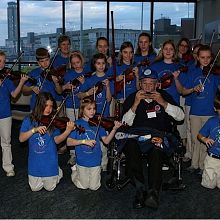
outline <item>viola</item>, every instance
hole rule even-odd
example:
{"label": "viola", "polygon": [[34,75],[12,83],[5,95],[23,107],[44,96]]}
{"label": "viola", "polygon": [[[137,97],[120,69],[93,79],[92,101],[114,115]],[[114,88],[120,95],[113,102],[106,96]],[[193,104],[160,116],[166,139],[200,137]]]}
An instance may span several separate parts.
{"label": "viola", "polygon": [[[161,77],[159,81],[161,84],[161,89],[166,89],[170,87],[173,82],[174,77],[173,74],[165,74],[165,75]],[[183,72],[187,72],[188,71],[188,67],[187,66],[184,66],[180,67],[177,71]]]}
{"label": "viola", "polygon": [[[211,66],[213,65],[209,65],[204,67],[203,68],[203,74],[206,76],[210,71],[210,74],[219,75],[220,73],[220,66],[219,65],[215,65]],[[211,68],[211,72],[210,70]]]}
{"label": "viola", "polygon": [[[135,66],[130,66],[130,67],[123,71],[123,75],[125,76],[125,82],[127,82],[131,81],[135,79],[135,76],[133,70]],[[121,80],[115,83],[117,84],[115,86],[116,90],[116,94],[120,92],[123,88],[124,86],[124,79]],[[147,66],[151,63],[150,62],[148,59],[144,59],[144,60],[137,64],[136,67]]]}
{"label": "viola", "polygon": [[44,70],[41,74],[42,77],[48,79],[50,81],[52,81],[52,76],[56,76],[57,77],[60,84],[62,84],[63,80],[63,78],[67,69],[67,66],[65,65],[61,65],[61,66],[57,68],[51,67]]}
{"label": "viola", "polygon": [[[71,120],[67,117],[55,117],[54,120],[52,116],[46,116],[42,115],[40,121],[40,122],[43,126],[47,126],[50,125],[50,124],[57,128],[61,129],[61,130],[66,128],[67,122],[68,122]],[[78,130],[80,134],[83,133],[85,133],[85,128],[77,125],[75,123],[76,130]],[[51,123],[52,120],[52,124]]]}
{"label": "viola", "polygon": [[[22,74],[26,75],[26,73],[19,71],[10,71],[10,69],[8,68],[2,68],[4,69],[0,70],[0,78],[1,80],[5,78],[7,78],[11,80],[20,80]],[[28,81],[34,85],[36,85],[37,84],[37,80],[28,76]]]}

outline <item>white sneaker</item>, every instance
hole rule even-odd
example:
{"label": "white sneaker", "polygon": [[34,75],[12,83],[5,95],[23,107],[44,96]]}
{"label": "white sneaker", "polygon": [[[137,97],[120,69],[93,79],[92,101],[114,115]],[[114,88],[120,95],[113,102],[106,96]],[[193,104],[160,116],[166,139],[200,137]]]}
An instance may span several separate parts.
{"label": "white sneaker", "polygon": [[8,177],[12,177],[15,176],[15,172],[12,170],[8,172],[6,172],[6,176]]}

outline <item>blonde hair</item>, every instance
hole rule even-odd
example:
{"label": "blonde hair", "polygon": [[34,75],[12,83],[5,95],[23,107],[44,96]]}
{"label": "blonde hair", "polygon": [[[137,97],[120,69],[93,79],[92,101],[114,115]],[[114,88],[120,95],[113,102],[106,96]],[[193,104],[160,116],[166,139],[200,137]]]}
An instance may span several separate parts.
{"label": "blonde hair", "polygon": [[6,58],[6,53],[4,51],[0,50],[0,56],[5,56]]}
{"label": "blonde hair", "polygon": [[70,55],[69,61],[70,65],[70,69],[71,67],[71,62],[72,58],[76,57],[80,59],[82,64],[82,66],[84,66],[84,62],[85,62],[84,58],[82,54],[79,50],[75,50],[71,52]]}
{"label": "blonde hair", "polygon": [[82,99],[80,105],[79,114],[79,118],[83,117],[83,113],[86,106],[91,105],[93,105],[93,103],[96,107],[96,103],[95,100],[93,100],[89,98],[84,98],[86,99]]}

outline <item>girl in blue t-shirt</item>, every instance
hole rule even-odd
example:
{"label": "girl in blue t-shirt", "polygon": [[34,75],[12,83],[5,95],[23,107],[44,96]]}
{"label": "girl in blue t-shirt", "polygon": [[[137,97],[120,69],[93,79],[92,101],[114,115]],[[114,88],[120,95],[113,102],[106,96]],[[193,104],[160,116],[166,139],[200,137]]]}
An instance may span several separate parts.
{"label": "girl in blue t-shirt", "polygon": [[86,79],[85,83],[81,86],[80,90],[81,92],[79,95],[80,98],[90,97],[95,100],[96,104],[96,112],[100,114],[102,113],[103,106],[104,106],[105,101],[106,99],[107,103],[105,107],[103,115],[106,116],[110,116],[110,104],[112,100],[112,95],[114,91],[114,87],[113,80],[110,81],[106,73],[107,69],[107,62],[106,57],[103,53],[98,53],[93,56],[92,63],[92,69],[94,73],[90,78]]}
{"label": "girl in blue t-shirt", "polygon": [[101,147],[101,141],[103,141],[106,145],[110,143],[115,134],[116,130],[121,126],[120,122],[115,121],[111,132],[107,136],[107,134],[104,128],[98,126],[94,126],[90,125],[89,120],[95,116],[96,110],[96,105],[94,100],[88,99],[84,99],[81,103],[79,115],[79,119],[75,123],[85,128],[85,133],[78,133],[74,131],[70,134],[67,140],[67,145],[71,146],[73,145],[77,147],[75,147],[76,153],[76,164],[72,168],[72,173],[71,177],[73,182],[78,188],[96,190],[100,187],[101,183],[101,160],[102,156]]}
{"label": "girl in blue t-shirt", "polygon": [[56,103],[54,99],[51,94],[46,92],[43,92],[38,95],[35,106],[30,116],[25,118],[22,123],[20,131],[19,140],[20,142],[24,142],[28,140],[29,145],[28,166],[28,178],[30,187],[32,191],[38,191],[44,188],[49,191],[54,190],[56,186],[59,182],[63,175],[62,171],[58,165],[58,160],[57,149],[56,144],[58,144],[65,140],[74,128],[74,123],[70,121],[67,123],[65,131],[62,133],[52,125],[47,127],[41,122],[45,121],[42,119],[45,117],[50,119],[55,113],[56,109]]}

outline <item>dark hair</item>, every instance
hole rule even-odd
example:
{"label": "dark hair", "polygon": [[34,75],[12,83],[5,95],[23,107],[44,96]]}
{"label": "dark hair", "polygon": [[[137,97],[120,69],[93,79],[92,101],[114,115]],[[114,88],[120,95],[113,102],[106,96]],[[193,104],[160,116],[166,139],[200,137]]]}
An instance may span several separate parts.
{"label": "dark hair", "polygon": [[[130,41],[126,41],[122,43],[120,49],[119,64],[122,65],[123,64],[122,51],[127,48],[131,48],[133,53],[134,53],[134,49],[133,45]],[[131,61],[131,65],[133,62],[133,58]]]}
{"label": "dark hair", "polygon": [[177,49],[177,54],[179,51],[179,47],[184,40],[186,42],[188,46],[188,50],[187,50],[186,54],[190,54],[191,52],[192,47],[191,49],[191,44],[189,40],[190,39],[183,37],[185,38],[182,38],[178,41],[176,49]]}
{"label": "dark hair", "polygon": [[42,59],[49,58],[50,58],[50,55],[47,49],[45,48],[38,48],[36,51],[36,60],[38,61]]}
{"label": "dark hair", "polygon": [[71,46],[71,41],[69,36],[65,35],[61,35],[58,39],[58,47],[60,47],[61,43],[65,41],[68,41]]}
{"label": "dark hair", "polygon": [[[104,59],[106,65],[107,63],[107,60],[105,55],[101,53],[96,53],[98,54],[93,55],[91,63],[91,67],[92,71],[96,71],[96,69],[95,64],[98,59]],[[105,72],[107,71],[107,65],[105,67],[104,73]]]}
{"label": "dark hair", "polygon": [[98,42],[101,40],[108,42],[107,43],[108,48],[109,46],[109,42],[107,38],[105,37],[99,37],[98,39],[97,37],[96,44],[96,49],[98,46]]}
{"label": "dark hair", "polygon": [[96,107],[96,103],[95,100],[89,98],[85,98],[81,100],[79,111],[79,118],[83,117],[83,113],[86,106],[94,104]]}
{"label": "dark hair", "polygon": [[151,43],[149,46],[149,49],[148,54],[150,54],[155,53],[156,54],[154,50],[152,44],[152,38],[151,35],[146,32],[143,32],[139,34],[138,39],[137,48],[135,54],[139,55],[143,55],[141,54],[141,50],[139,44],[140,37],[142,37],[143,36],[148,38],[150,43]]}
{"label": "dark hair", "polygon": [[41,122],[40,121],[41,119],[46,106],[46,102],[49,100],[53,102],[53,109],[51,114],[53,115],[55,112],[57,108],[56,102],[51,94],[52,93],[46,92],[42,92],[38,94],[34,108],[30,116],[31,121]]}

